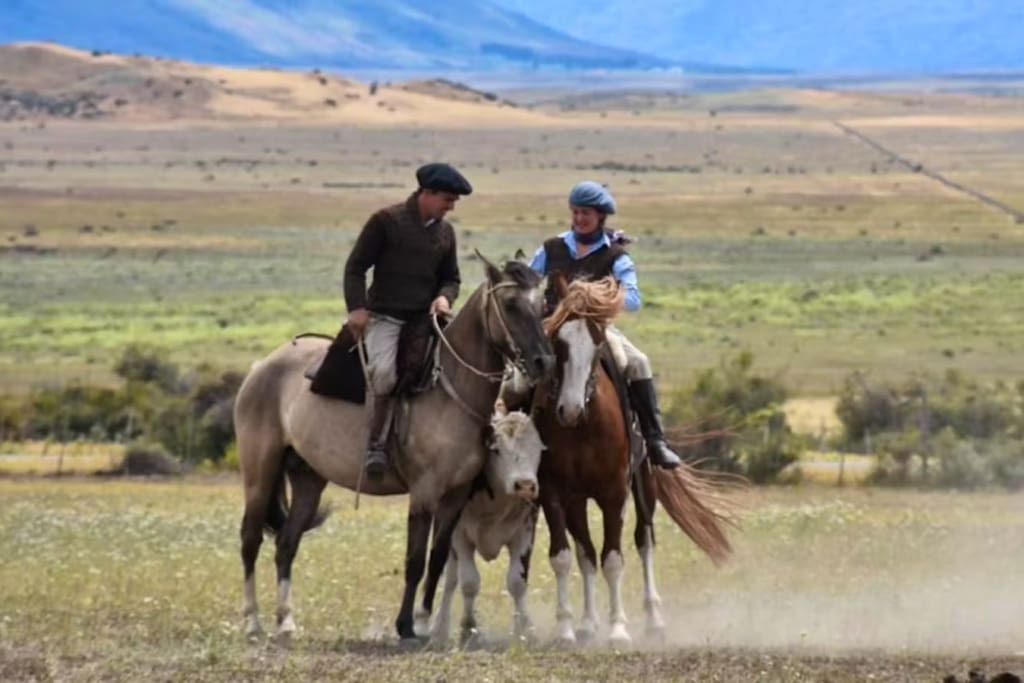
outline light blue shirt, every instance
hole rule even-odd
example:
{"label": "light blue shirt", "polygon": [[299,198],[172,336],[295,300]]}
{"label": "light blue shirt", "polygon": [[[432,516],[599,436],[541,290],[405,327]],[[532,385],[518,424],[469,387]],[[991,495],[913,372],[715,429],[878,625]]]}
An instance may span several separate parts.
{"label": "light blue shirt", "polygon": [[[634,262],[628,254],[622,254],[614,261],[612,269],[614,277],[625,290],[624,308],[628,311],[636,311],[640,309],[642,301]],[[529,266],[542,276],[547,274],[547,263],[546,252],[543,245],[535,252]],[[579,259],[576,239],[573,231],[569,230],[559,235],[566,244],[573,259]],[[606,232],[600,245],[595,251],[605,248],[610,248],[611,242]]]}

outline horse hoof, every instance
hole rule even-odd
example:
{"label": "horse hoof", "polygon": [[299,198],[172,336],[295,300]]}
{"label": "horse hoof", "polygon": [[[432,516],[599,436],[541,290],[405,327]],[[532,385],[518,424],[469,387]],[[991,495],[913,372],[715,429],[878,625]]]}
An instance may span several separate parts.
{"label": "horse hoof", "polygon": [[484,640],[482,635],[478,629],[474,628],[462,632],[460,636],[460,648],[464,650],[476,650],[482,648],[484,644]]}
{"label": "horse hoof", "polygon": [[612,647],[619,649],[626,649],[632,647],[632,639],[622,624],[618,624],[613,626],[609,637],[609,642]]}
{"label": "horse hoof", "polygon": [[273,638],[273,644],[278,647],[289,649],[293,646],[295,638],[295,630],[281,630],[276,633]]}
{"label": "horse hoof", "polygon": [[414,618],[413,629],[414,633],[419,636],[428,636],[430,633],[430,614],[423,609],[417,611]]}
{"label": "horse hoof", "polygon": [[429,645],[430,640],[424,637],[414,635],[407,637],[401,637],[398,642],[399,649],[406,652],[413,651],[420,651]]}
{"label": "horse hoof", "polygon": [[575,637],[578,642],[585,645],[593,642],[596,637],[595,631],[587,628],[581,628],[576,630]]}

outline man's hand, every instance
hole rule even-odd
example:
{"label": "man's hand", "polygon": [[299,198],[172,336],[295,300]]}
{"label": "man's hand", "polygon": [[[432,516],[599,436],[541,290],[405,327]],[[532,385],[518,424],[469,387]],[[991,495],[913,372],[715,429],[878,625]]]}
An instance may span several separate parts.
{"label": "man's hand", "polygon": [[356,339],[361,338],[369,321],[369,311],[365,308],[358,308],[349,312],[347,320],[348,325]]}
{"label": "man's hand", "polygon": [[430,309],[430,313],[438,315],[449,316],[452,314],[448,298],[442,295],[436,298],[431,304]]}

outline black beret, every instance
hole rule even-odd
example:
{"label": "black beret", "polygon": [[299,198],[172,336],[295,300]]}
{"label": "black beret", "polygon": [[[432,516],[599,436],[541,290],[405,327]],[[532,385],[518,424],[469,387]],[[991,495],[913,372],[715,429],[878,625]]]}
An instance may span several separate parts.
{"label": "black beret", "polygon": [[459,195],[469,195],[473,192],[471,185],[462,174],[449,164],[443,163],[430,163],[419,168],[415,174],[420,188],[425,189],[444,192],[449,192]]}

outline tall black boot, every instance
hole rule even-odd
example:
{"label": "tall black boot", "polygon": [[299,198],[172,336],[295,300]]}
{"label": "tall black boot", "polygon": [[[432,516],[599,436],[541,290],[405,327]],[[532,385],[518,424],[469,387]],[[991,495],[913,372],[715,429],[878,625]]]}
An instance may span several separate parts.
{"label": "tall black boot", "polygon": [[681,463],[680,458],[668,446],[665,440],[661,417],[654,385],[652,378],[631,381],[629,385],[630,400],[639,420],[642,433],[646,443],[647,454],[652,464],[665,469],[676,469]]}
{"label": "tall black boot", "polygon": [[371,480],[378,481],[389,471],[390,465],[386,448],[387,438],[391,420],[391,395],[374,397],[369,422],[369,442],[364,464],[366,476]]}

